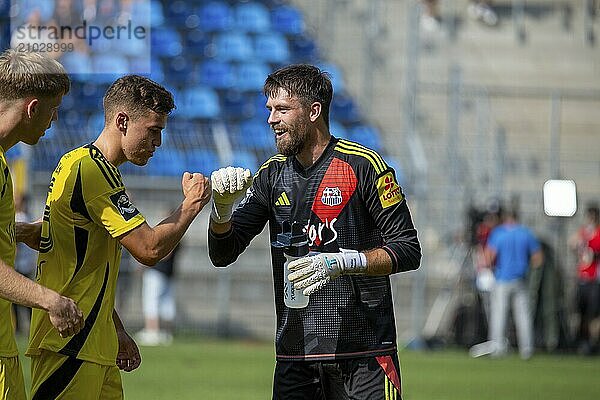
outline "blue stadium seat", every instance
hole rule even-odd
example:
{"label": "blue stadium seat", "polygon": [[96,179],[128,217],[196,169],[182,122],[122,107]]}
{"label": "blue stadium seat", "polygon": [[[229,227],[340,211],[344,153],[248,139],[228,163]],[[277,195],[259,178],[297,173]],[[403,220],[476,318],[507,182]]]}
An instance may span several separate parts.
{"label": "blue stadium seat", "polygon": [[177,0],[172,2],[167,2],[166,10],[166,14],[167,24],[171,26],[181,26],[185,25],[186,21],[189,16],[194,14],[195,11],[192,5],[189,4],[189,2],[181,0]]}
{"label": "blue stadium seat", "polygon": [[295,35],[303,33],[305,27],[303,17],[300,11],[295,7],[287,5],[282,5],[272,9],[271,14],[271,23],[273,30],[290,35]]}
{"label": "blue stadium seat", "polygon": [[93,70],[92,62],[89,54],[77,51],[71,52],[65,52],[60,59],[61,63],[70,74],[90,74]]}
{"label": "blue stadium seat", "polygon": [[289,43],[290,49],[292,56],[291,56],[294,62],[312,62],[320,58],[318,47],[314,40],[313,40],[307,35],[296,35],[290,38]]}
{"label": "blue stadium seat", "polygon": [[330,133],[334,136],[338,138],[348,139],[350,138],[346,128],[340,122],[333,119],[330,119],[329,127]]}
{"label": "blue stadium seat", "polygon": [[255,119],[263,121],[266,123],[269,116],[269,112],[266,106],[266,100],[267,102],[266,96],[262,92],[262,88],[260,93],[252,94],[252,101],[254,106],[256,117]]}
{"label": "blue stadium seat", "polygon": [[359,124],[350,128],[349,133],[350,139],[377,151],[381,151],[383,148],[381,141],[381,137],[379,131],[374,126],[370,125],[363,124]]}
{"label": "blue stadium seat", "polygon": [[156,150],[146,166],[148,175],[157,176],[181,176],[186,169],[186,166],[183,154],[176,149],[166,146],[161,146]]}
{"label": "blue stadium seat", "polygon": [[177,117],[168,122],[167,128],[163,133],[163,145],[179,149],[189,149],[193,147],[214,147],[214,143],[212,135],[210,124],[203,124],[195,123],[180,116]]}
{"label": "blue stadium seat", "polygon": [[207,59],[199,65],[197,73],[199,82],[204,85],[210,86],[217,89],[228,89],[234,86],[236,82],[235,79],[235,73],[230,63],[223,61],[211,59]]}
{"label": "blue stadium seat", "polygon": [[232,9],[223,1],[212,1],[202,6],[198,11],[198,15],[200,19],[198,28],[206,32],[222,32],[230,30],[233,26],[234,21]]}
{"label": "blue stadium seat", "polygon": [[125,57],[118,54],[100,53],[92,56],[92,64],[94,73],[89,74],[89,80],[96,83],[111,83],[120,76],[129,73],[129,62]]}
{"label": "blue stadium seat", "polygon": [[180,115],[189,118],[213,119],[218,117],[220,113],[220,109],[219,98],[216,92],[211,88],[200,86],[196,86],[183,90],[180,94],[177,103],[176,115]]}
{"label": "blue stadium seat", "polygon": [[236,6],[234,11],[235,15],[235,25],[237,29],[247,32],[257,33],[268,32],[271,27],[270,14],[268,8],[263,4],[256,2],[249,2],[247,3],[241,3]]}
{"label": "blue stadium seat", "polygon": [[237,32],[233,31],[219,34],[214,41],[216,48],[216,56],[221,59],[231,61],[245,61],[249,60],[253,57],[252,42],[249,36],[248,36],[242,32]]}
{"label": "blue stadium seat", "polygon": [[218,156],[216,153],[209,149],[194,149],[185,151],[185,161],[187,168],[197,171],[205,175],[209,175],[215,170],[220,169],[220,164]]}
{"label": "blue stadium seat", "polygon": [[360,112],[356,104],[349,95],[343,93],[335,95],[332,101],[331,108],[331,116],[337,120],[343,123],[356,123],[360,121]]}
{"label": "blue stadium seat", "polygon": [[271,71],[266,64],[258,62],[246,62],[248,63],[243,63],[237,66],[236,71],[237,82],[236,87],[242,91],[258,91],[262,90],[266,78]]}
{"label": "blue stadium seat", "polygon": [[87,83],[77,83],[72,85],[72,94],[77,100],[76,108],[82,112],[102,110],[102,98],[104,94],[104,87],[93,82],[89,78],[91,75],[85,75]]}
{"label": "blue stadium seat", "polygon": [[274,32],[270,33],[257,35],[254,40],[254,51],[256,58],[265,62],[274,63],[285,63],[289,61],[290,55],[288,43],[284,35]]}
{"label": "blue stadium seat", "polygon": [[171,59],[167,62],[165,73],[165,78],[171,83],[178,86],[185,84],[192,84],[190,77],[191,78],[194,67],[193,63],[187,58],[182,56],[178,56]]}
{"label": "blue stadium seat", "polygon": [[243,148],[245,147],[250,150],[275,149],[275,138],[273,133],[266,121],[253,119],[255,120],[249,120],[242,122],[239,126],[239,130],[235,136],[234,140],[234,144],[237,144],[236,148]]}
{"label": "blue stadium seat", "polygon": [[236,90],[229,90],[222,97],[222,110],[223,116],[229,120],[252,119],[255,115],[255,110],[253,101],[253,94],[249,96],[242,93]]}
{"label": "blue stadium seat", "polygon": [[174,57],[180,55],[182,51],[182,45],[179,33],[171,27],[163,26],[164,27],[153,28],[151,35],[151,51],[154,56],[169,57]]}
{"label": "blue stadium seat", "polygon": [[239,167],[246,168],[250,169],[251,173],[255,173],[259,167],[257,159],[255,154],[253,151],[243,150],[235,150],[232,155],[232,159],[230,164]]}
{"label": "blue stadium seat", "polygon": [[336,93],[342,93],[345,89],[345,84],[343,74],[339,67],[333,63],[321,62],[316,64],[321,70],[329,73],[331,77],[332,84]]}
{"label": "blue stadium seat", "polygon": [[103,130],[104,126],[104,112],[97,112],[90,115],[86,125],[86,129],[90,136],[97,135]]}
{"label": "blue stadium seat", "polygon": [[186,54],[200,58],[206,57],[210,56],[209,51],[211,49],[206,47],[211,43],[210,39],[206,33],[199,29],[193,29],[187,31],[185,35],[185,50]]}
{"label": "blue stadium seat", "polygon": [[[165,21],[162,3],[160,0],[152,0],[150,4],[150,21],[152,27],[157,27],[163,25],[164,21]],[[138,2],[134,3],[134,8],[137,3],[141,7],[148,3],[141,1],[143,2]]]}

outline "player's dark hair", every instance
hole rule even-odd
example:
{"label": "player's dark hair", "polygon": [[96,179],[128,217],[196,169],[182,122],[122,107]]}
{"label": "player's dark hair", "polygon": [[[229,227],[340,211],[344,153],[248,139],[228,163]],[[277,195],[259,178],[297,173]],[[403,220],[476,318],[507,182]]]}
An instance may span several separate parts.
{"label": "player's dark hair", "polygon": [[595,223],[600,223],[600,209],[597,204],[598,203],[589,203],[586,209],[586,212]]}
{"label": "player's dark hair", "polygon": [[68,94],[70,88],[70,80],[63,66],[57,61],[44,56],[39,53],[17,51],[13,49],[8,49],[0,54],[0,99],[12,100],[23,98],[30,96],[51,97]]}
{"label": "player's dark hair", "polygon": [[108,122],[115,114],[119,108],[124,109],[129,114],[131,118],[137,118],[150,110],[158,114],[167,115],[175,108],[174,100],[172,95],[169,91],[159,84],[147,78],[137,75],[126,75],[116,80],[108,89],[103,99],[103,103],[105,112],[105,122]]}
{"label": "player's dark hair", "polygon": [[315,102],[320,102],[322,108],[321,113],[326,124],[329,128],[329,110],[333,95],[333,88],[330,77],[330,74],[312,65],[306,64],[294,64],[279,69],[269,75],[266,79],[263,89],[263,93],[268,97],[275,97],[280,89],[284,89],[290,96],[298,98],[302,104],[308,107]]}

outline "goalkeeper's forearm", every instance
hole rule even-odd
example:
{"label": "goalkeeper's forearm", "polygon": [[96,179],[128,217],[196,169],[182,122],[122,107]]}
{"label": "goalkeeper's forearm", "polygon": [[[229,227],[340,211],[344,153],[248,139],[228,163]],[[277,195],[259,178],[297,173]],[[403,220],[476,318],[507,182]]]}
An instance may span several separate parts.
{"label": "goalkeeper's forearm", "polygon": [[224,234],[228,232],[232,229],[232,225],[231,220],[221,223],[216,222],[211,218],[210,217],[209,228],[213,233],[218,234]]}

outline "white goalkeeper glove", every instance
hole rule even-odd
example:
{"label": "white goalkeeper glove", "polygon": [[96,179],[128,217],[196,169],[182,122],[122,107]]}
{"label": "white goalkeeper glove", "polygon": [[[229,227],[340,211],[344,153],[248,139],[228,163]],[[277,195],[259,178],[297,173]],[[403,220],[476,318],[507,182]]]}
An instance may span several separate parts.
{"label": "white goalkeeper glove", "polygon": [[367,266],[366,256],[363,253],[353,250],[340,249],[340,253],[321,253],[316,255],[304,257],[293,261],[288,264],[288,269],[291,273],[287,276],[296,289],[304,289],[303,294],[308,296],[320,289],[330,281],[341,275],[354,274],[362,274],[366,272]]}
{"label": "white goalkeeper glove", "polygon": [[250,170],[237,167],[228,166],[215,171],[211,175],[211,181],[213,193],[213,205],[211,213],[211,218],[214,222],[222,224],[228,222],[231,218],[234,203],[241,198],[252,183],[252,176]]}

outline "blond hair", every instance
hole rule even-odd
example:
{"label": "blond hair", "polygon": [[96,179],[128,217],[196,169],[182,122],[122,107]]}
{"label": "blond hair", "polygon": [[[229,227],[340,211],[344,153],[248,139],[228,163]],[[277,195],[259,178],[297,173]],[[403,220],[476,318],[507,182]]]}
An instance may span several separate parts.
{"label": "blond hair", "polygon": [[70,86],[70,80],[64,68],[58,61],[45,57],[38,53],[32,52],[21,52],[13,49],[9,49],[0,54],[0,99],[9,100],[24,98],[28,96],[52,97],[68,93]]}

